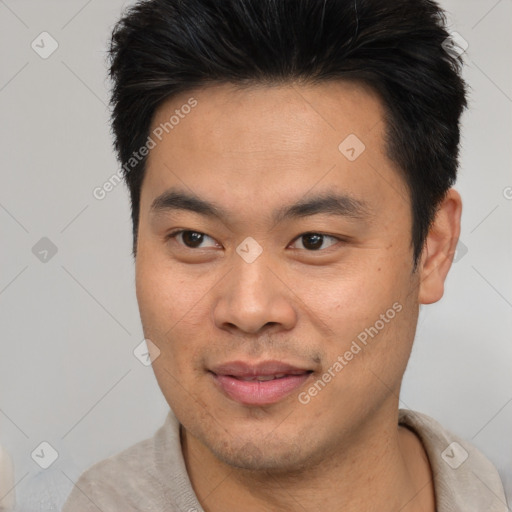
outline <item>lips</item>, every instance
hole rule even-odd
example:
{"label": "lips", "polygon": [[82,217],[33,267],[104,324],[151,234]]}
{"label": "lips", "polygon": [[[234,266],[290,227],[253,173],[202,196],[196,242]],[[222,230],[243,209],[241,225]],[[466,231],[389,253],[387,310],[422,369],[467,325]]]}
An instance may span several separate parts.
{"label": "lips", "polygon": [[301,372],[288,374],[286,373],[282,373],[274,375],[261,375],[245,377],[240,376],[238,377],[232,376],[234,377],[244,381],[258,381],[263,382],[278,379],[285,377],[289,375],[300,375],[304,373],[303,371],[299,371]]}
{"label": "lips", "polygon": [[241,361],[230,362],[214,367],[211,372],[215,383],[225,395],[237,402],[247,405],[267,405],[278,402],[303,385],[311,374],[312,370],[295,366],[282,362],[273,360],[252,364]]}
{"label": "lips", "polygon": [[246,378],[262,376],[273,376],[293,374],[297,375],[311,371],[308,369],[295,366],[282,362],[274,360],[270,360],[252,364],[241,361],[229,362],[212,368],[212,372],[218,375],[229,375],[235,377]]}

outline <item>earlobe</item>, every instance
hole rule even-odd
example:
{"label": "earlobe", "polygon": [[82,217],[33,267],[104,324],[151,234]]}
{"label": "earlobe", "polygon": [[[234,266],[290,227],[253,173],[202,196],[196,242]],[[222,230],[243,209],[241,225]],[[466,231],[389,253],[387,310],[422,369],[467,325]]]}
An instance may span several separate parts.
{"label": "earlobe", "polygon": [[429,231],[424,247],[419,267],[420,282],[418,299],[421,304],[428,304],[436,302],[443,296],[445,280],[452,263],[460,233],[460,222],[462,210],[462,203],[460,195],[455,189],[449,189],[444,199],[440,205],[433,223]]}

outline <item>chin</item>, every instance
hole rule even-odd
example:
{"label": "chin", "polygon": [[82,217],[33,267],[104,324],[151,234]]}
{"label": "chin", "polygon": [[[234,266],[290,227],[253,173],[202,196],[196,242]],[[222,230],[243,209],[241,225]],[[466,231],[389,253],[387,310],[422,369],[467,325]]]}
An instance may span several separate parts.
{"label": "chin", "polygon": [[253,440],[239,446],[235,446],[227,442],[216,443],[215,447],[210,445],[210,449],[219,460],[232,467],[254,472],[263,472],[276,474],[283,473],[288,474],[298,471],[307,465],[308,458],[301,447],[293,443],[286,443],[282,440],[276,440],[273,442]]}

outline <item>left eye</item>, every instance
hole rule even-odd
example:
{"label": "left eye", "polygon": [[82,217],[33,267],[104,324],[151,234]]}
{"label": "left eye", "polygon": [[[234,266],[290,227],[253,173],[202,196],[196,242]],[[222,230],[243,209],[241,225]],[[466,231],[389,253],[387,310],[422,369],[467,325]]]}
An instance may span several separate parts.
{"label": "left eye", "polygon": [[326,239],[333,241],[328,247],[335,244],[338,240],[338,239],[332,236],[318,233],[306,233],[299,236],[295,241],[301,241],[302,247],[297,247],[300,249],[305,249],[309,251],[316,251],[321,249],[325,249],[327,247],[321,247]]}

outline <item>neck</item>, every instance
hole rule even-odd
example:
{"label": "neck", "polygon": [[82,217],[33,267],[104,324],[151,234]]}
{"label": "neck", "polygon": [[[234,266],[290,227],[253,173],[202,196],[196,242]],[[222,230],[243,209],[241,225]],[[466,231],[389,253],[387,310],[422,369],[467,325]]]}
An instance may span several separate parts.
{"label": "neck", "polygon": [[234,512],[242,509],[247,512],[259,512],[263,510],[275,512],[312,511],[323,509],[333,511],[354,512],[364,510],[371,512],[390,512],[398,510],[402,512],[435,512],[435,504],[432,473],[426,454],[419,439],[406,428],[398,426],[398,414],[384,423],[381,417],[371,424],[377,426],[366,428],[351,437],[340,451],[333,450],[323,456],[320,463],[311,463],[292,473],[247,470],[231,466],[218,459],[207,447],[182,428],[182,451],[192,485],[205,512]]}

